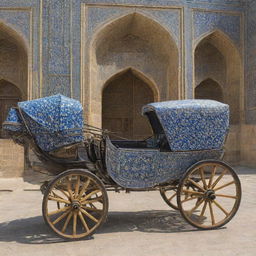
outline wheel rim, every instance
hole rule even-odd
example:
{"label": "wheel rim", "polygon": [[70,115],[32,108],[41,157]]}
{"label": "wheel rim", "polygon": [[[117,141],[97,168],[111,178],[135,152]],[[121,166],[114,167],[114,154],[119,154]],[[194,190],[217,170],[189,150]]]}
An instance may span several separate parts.
{"label": "wheel rim", "polygon": [[88,236],[94,232],[96,228],[100,226],[100,224],[104,222],[107,214],[108,202],[107,195],[104,187],[99,180],[95,179],[94,175],[87,173],[80,172],[78,173],[69,173],[58,178],[51,183],[44,197],[43,206],[43,214],[47,223],[53,230],[55,232],[62,237],[72,239],[76,239]]}
{"label": "wheel rim", "polygon": [[179,209],[177,203],[177,188],[173,188],[175,189],[162,189],[161,188],[160,193],[165,202],[171,207],[176,210],[178,210]]}
{"label": "wheel rim", "polygon": [[208,162],[206,163],[202,163],[197,166],[188,172],[180,183],[177,199],[183,217],[192,225],[204,229],[213,229],[224,225],[234,216],[239,207],[241,196],[241,189],[240,182],[236,174],[230,166],[220,162]]}

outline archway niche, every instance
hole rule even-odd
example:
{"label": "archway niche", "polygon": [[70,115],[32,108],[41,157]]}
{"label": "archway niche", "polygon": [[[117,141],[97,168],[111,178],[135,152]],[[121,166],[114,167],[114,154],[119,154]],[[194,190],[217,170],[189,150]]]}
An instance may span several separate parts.
{"label": "archway niche", "polygon": [[134,140],[139,140],[144,139],[152,135],[151,127],[146,117],[142,116],[141,113],[142,106],[146,104],[154,101],[154,93],[149,84],[131,69],[124,71],[114,76],[108,81],[104,87],[102,101],[102,127],[112,132],[113,132],[112,138],[118,139],[117,135],[123,138]]}
{"label": "archway niche", "polygon": [[215,81],[213,79],[209,78],[200,83],[195,89],[195,98],[198,99],[210,99],[218,101],[223,102],[223,94],[221,86]]}
{"label": "archway niche", "polygon": [[[202,38],[195,49],[195,97],[198,98],[198,91],[203,90],[206,92],[214,89],[214,93],[220,93],[218,98],[216,94],[214,97],[222,100],[221,101],[230,105],[230,120],[231,124],[238,124],[240,120],[240,112],[241,108],[240,103],[241,77],[240,79],[241,69],[241,63],[239,53],[232,41],[222,32],[217,30]],[[206,89],[207,85],[210,88]],[[211,77],[211,80],[207,79]]]}
{"label": "archway niche", "polygon": [[[28,88],[28,60],[26,44],[20,35],[16,31],[2,23],[0,25],[0,126],[2,126],[2,123],[5,119],[8,112],[9,108],[16,105],[18,101],[27,99],[28,93],[27,86]],[[1,130],[0,137],[4,137],[4,134]]]}
{"label": "archway niche", "polygon": [[101,119],[102,102],[101,97],[102,87],[110,77],[130,67],[141,72],[157,85],[157,89],[159,96],[156,100],[178,99],[180,97],[179,92],[179,56],[176,44],[169,32],[157,22],[139,13],[132,13],[119,18],[105,25],[101,30],[97,32],[91,45],[90,74],[90,97],[89,101],[90,103],[88,116],[90,116],[89,121],[96,125],[100,125]]}
{"label": "archway niche", "polygon": [[2,129],[2,124],[5,120],[7,115],[10,108],[17,105],[17,102],[21,100],[22,98],[20,90],[13,84],[3,79],[1,80],[0,81],[0,127],[0,138],[5,137],[6,137],[6,135],[4,131]]}

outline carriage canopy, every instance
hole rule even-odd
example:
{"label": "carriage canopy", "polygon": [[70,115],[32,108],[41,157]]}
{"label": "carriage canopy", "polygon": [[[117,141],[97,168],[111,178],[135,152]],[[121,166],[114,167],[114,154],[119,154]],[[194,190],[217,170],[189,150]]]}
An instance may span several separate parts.
{"label": "carriage canopy", "polygon": [[[11,109],[4,125],[4,128],[8,130],[15,131],[14,127],[18,128],[20,123],[27,126],[32,135],[34,136],[38,146],[45,151],[51,151],[59,148],[63,146],[72,144],[83,141],[83,110],[79,101],[66,97],[60,94],[52,96],[18,103],[18,109]],[[24,119],[25,125],[23,122]]]}
{"label": "carriage canopy", "polygon": [[142,113],[148,117],[155,133],[163,131],[168,141],[171,151],[177,151],[202,150],[216,149],[220,149],[223,147],[228,130],[229,124],[229,106],[219,102],[211,100],[180,100],[176,101],[170,101],[153,103],[143,106]]}

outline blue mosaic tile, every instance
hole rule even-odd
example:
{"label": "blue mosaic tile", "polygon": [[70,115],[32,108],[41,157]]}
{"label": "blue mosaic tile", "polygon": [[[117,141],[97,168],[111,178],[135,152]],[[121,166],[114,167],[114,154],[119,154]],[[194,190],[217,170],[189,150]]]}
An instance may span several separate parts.
{"label": "blue mosaic tile", "polygon": [[[32,135],[33,135],[38,146],[44,151],[51,151],[61,147],[83,141],[83,110],[79,101],[71,99],[59,94],[52,96],[29,101],[19,102],[18,106]],[[5,124],[5,129],[15,131],[16,123],[22,123],[24,125],[15,109],[11,109]]]}
{"label": "blue mosaic tile", "polygon": [[180,179],[189,167],[199,161],[208,159],[220,159],[223,150],[188,151],[186,152],[162,152],[157,149],[141,149],[131,148],[133,149],[118,148],[113,145],[109,139],[106,140],[106,164],[108,173],[115,182],[119,185],[126,188],[147,188],[152,187],[161,183],[172,181]]}
{"label": "blue mosaic tile", "polygon": [[181,100],[179,101],[170,101],[153,103],[146,105],[143,109],[143,113],[151,111],[155,112],[163,128],[171,149],[171,150],[176,151],[198,150],[221,149],[223,146],[229,127],[229,106],[219,102],[211,100]]}

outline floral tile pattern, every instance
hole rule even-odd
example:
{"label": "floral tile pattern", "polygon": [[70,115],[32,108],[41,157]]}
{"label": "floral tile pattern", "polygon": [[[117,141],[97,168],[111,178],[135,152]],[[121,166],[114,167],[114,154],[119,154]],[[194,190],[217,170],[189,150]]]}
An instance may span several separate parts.
{"label": "floral tile pattern", "polygon": [[218,149],[222,149],[229,127],[229,106],[219,102],[211,100],[180,100],[178,101],[171,101],[152,103],[144,106],[143,113],[151,111],[155,112],[163,128],[171,149],[173,151],[203,150]]}
{"label": "floral tile pattern", "polygon": [[[25,120],[27,125],[40,148],[45,151],[51,151],[63,146],[83,141],[83,110],[80,102],[66,97],[62,95],[58,94],[52,96],[29,101],[19,102],[18,106]],[[18,116],[11,110],[7,119],[8,123],[17,121],[22,122]],[[9,129],[9,127],[5,126],[5,128]]]}
{"label": "floral tile pattern", "polygon": [[186,151],[188,152],[162,152],[158,149],[139,149],[133,148],[129,149],[125,148],[118,148],[113,145],[109,139],[106,140],[106,162],[108,173],[115,182],[121,186],[127,188],[149,188],[158,184],[166,182],[180,179],[189,167],[199,161],[208,159],[215,160],[220,159],[223,153],[223,150]]}

